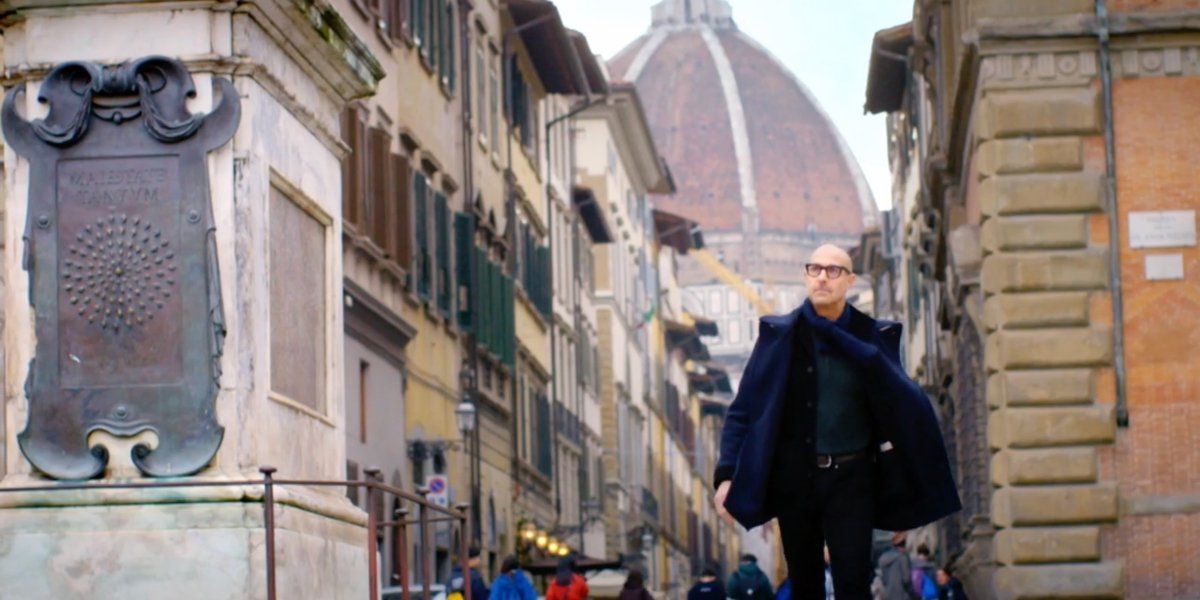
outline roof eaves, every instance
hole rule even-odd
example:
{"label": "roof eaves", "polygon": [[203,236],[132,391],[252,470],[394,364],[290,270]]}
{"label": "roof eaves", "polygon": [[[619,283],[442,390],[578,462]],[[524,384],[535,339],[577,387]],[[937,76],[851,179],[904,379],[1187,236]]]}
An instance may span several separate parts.
{"label": "roof eaves", "polygon": [[909,22],[886,29],[878,31],[873,38],[864,109],[867,113],[893,112],[902,106],[908,71],[907,54],[909,48],[913,43],[913,24]]}

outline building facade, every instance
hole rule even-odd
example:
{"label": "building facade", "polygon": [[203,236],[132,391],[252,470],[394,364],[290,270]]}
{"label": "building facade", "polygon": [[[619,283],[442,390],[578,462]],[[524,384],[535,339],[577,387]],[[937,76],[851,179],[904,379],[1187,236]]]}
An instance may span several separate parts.
{"label": "building facade", "polygon": [[[258,466],[275,465],[281,478],[321,480],[332,485],[290,487],[278,510],[281,555],[304,557],[280,566],[285,597],[366,595],[369,577],[366,526],[394,516],[388,505],[345,480],[382,482],[448,506],[468,505],[470,540],[448,524],[435,526],[427,542],[411,530],[406,544],[377,533],[380,587],[445,583],[464,543],[480,547],[489,581],[509,553],[535,568],[570,552],[610,564],[647,564],[655,589],[678,595],[704,560],[727,560],[736,553],[735,536],[695,494],[714,456],[722,396],[721,369],[687,362],[707,355],[697,335],[674,340],[672,323],[689,323],[674,276],[681,241],[665,243],[648,194],[668,194],[675,185],[657,150],[634,86],[614,84],[582,35],[565,28],[553,4],[542,0],[333,0],[329,3],[252,2],[235,7],[162,7],[146,3],[12,6],[19,19],[2,25],[9,86],[29,85],[17,112],[27,118],[47,117],[35,93],[54,65],[81,58],[107,67],[143,56],[179,57],[196,82],[195,111],[223,106],[211,82],[228,77],[242,102],[241,123],[230,143],[209,155],[218,279],[224,294],[225,337],[214,413],[226,436],[210,465],[182,482],[260,477]],[[0,588],[30,598],[78,597],[89,589],[178,591],[189,576],[198,595],[261,597],[261,539],[267,526],[242,505],[260,501],[232,483],[226,490],[186,493],[167,504],[157,495],[81,493],[70,510],[96,518],[96,530],[52,531],[57,515],[28,508],[62,502],[51,497],[0,494],[1,521],[21,552],[0,554]],[[19,450],[18,434],[30,407],[23,382],[35,351],[21,228],[29,209],[28,160],[5,147],[4,262],[5,402],[0,488],[49,482]],[[67,576],[51,567],[61,547],[83,548],[97,530],[125,543],[119,565],[83,562],[85,574]],[[105,481],[137,476],[135,438],[98,434],[114,459]],[[219,547],[224,579],[196,577],[200,563],[171,571],[173,547],[193,555]],[[231,527],[188,530],[195,512]],[[138,583],[136,572],[175,574]]]}
{"label": "building facade", "polygon": [[1199,125],[1189,98],[1197,86],[1195,2],[1150,3],[1108,2],[1015,3],[986,1],[915,5],[913,22],[876,34],[867,93],[867,110],[888,113],[894,210],[869,262],[888,284],[875,290],[876,302],[887,301],[906,326],[907,366],[940,408],[965,507],[927,533],[945,559],[954,557],[973,597],[1025,598],[1060,596],[1178,598],[1200,594],[1200,578],[1178,558],[1197,554],[1195,499],[1200,486],[1191,468],[1198,452],[1185,433],[1196,426],[1195,374],[1189,349],[1200,333],[1190,319],[1200,290],[1196,281],[1196,200],[1175,152]]}

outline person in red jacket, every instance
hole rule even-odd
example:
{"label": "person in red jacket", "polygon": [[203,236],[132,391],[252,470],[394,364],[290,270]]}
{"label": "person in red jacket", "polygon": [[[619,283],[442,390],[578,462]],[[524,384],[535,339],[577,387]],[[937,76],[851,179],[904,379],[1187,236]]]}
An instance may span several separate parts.
{"label": "person in red jacket", "polygon": [[585,579],[575,572],[575,560],[570,557],[564,557],[559,561],[556,575],[546,593],[545,600],[585,600],[589,594],[589,589]]}

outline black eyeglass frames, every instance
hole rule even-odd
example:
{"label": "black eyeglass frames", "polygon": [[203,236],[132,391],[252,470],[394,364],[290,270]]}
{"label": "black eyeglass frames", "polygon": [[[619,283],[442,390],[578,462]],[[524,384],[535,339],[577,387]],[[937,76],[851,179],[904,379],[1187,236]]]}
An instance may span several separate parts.
{"label": "black eyeglass frames", "polygon": [[813,263],[806,263],[805,268],[806,274],[812,277],[818,277],[823,270],[829,279],[836,279],[845,274],[849,274],[850,270],[838,265],[824,265]]}

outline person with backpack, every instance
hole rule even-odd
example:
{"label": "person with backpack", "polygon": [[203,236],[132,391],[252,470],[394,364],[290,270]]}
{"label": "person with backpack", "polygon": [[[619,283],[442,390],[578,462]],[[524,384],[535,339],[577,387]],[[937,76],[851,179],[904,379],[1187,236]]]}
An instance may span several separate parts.
{"label": "person with backpack", "polygon": [[892,538],[892,546],[880,556],[879,561],[880,577],[882,585],[882,595],[885,600],[919,600],[920,596],[912,586],[912,563],[906,551],[906,533],[897,531]]}
{"label": "person with backpack", "polygon": [[728,597],[734,600],[774,600],[774,592],[770,581],[757,564],[757,557],[752,554],[744,554],[741,558],[739,567],[731,576],[726,586]]}
{"label": "person with backpack", "polygon": [[[470,547],[468,553],[468,565],[470,572],[471,600],[488,600],[489,594],[489,589],[483,578],[480,570],[481,566],[480,550],[476,547]],[[465,585],[462,571],[459,565],[455,564],[451,570],[450,581],[446,587],[448,591],[463,590]]]}
{"label": "person with backpack", "polygon": [[726,594],[723,586],[717,577],[717,573],[714,567],[709,566],[704,568],[698,581],[689,591],[687,595],[687,600],[725,600]]}
{"label": "person with backpack", "polygon": [[937,572],[937,580],[939,588],[939,600],[968,600],[964,587],[960,580],[953,575],[952,565],[948,564]]}
{"label": "person with backpack", "polygon": [[556,574],[546,593],[545,600],[584,600],[588,597],[589,589],[585,579],[575,571],[576,563],[573,557],[564,557],[559,560]]}
{"label": "person with backpack", "polygon": [[921,600],[938,600],[938,586],[936,582],[936,568],[933,562],[930,549],[924,544],[919,544],[917,551],[917,557],[912,561],[911,576],[913,589],[920,595]]}
{"label": "person with backpack", "polygon": [[493,583],[489,593],[489,600],[537,600],[538,595],[529,579],[520,568],[516,557],[510,555],[503,560],[500,575]]}

